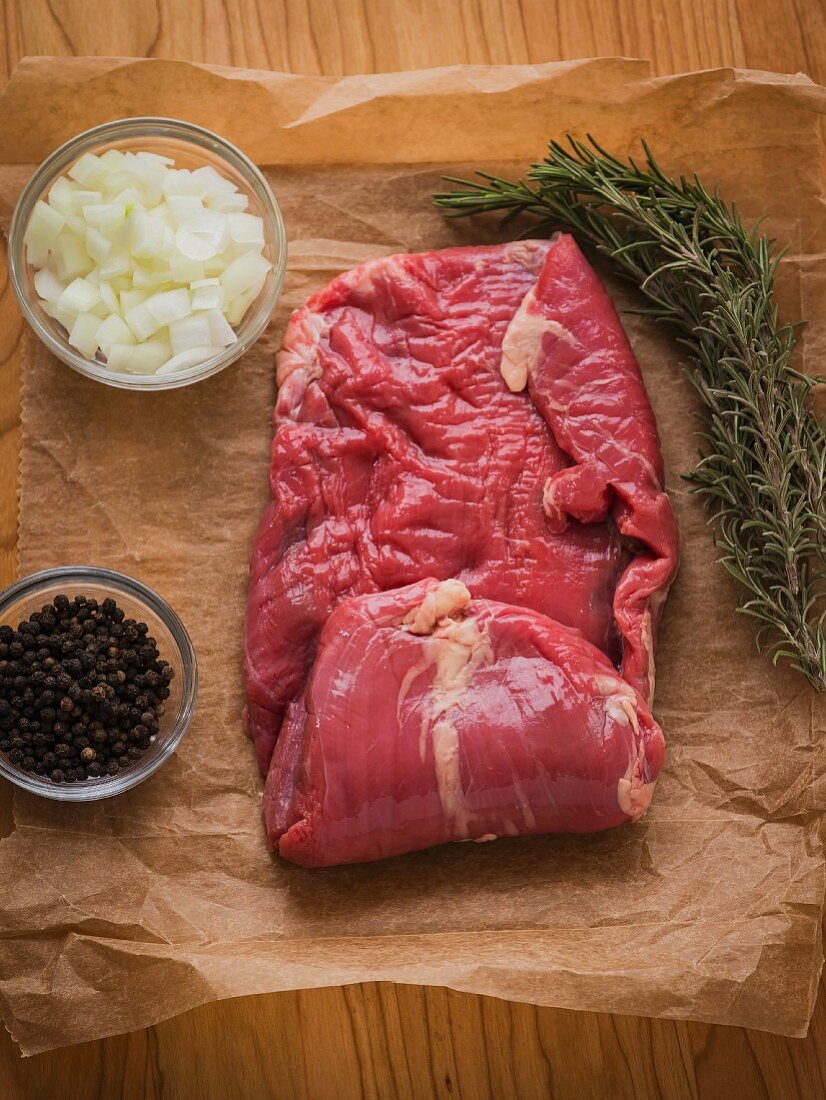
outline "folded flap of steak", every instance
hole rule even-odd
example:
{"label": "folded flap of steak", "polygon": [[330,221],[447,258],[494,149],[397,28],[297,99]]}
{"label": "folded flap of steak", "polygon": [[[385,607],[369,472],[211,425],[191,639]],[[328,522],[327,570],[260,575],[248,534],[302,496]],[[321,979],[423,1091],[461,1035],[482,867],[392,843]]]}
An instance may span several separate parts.
{"label": "folded flap of steak", "polygon": [[271,842],[290,861],[310,866],[374,860],[453,840],[481,840],[554,831],[590,832],[637,819],[647,807],[664,754],[662,736],[643,699],[581,634],[529,609],[474,598],[461,582],[428,580],[405,588],[349,599],[338,605],[325,626],[301,707],[291,706],[266,783],[265,818]]}

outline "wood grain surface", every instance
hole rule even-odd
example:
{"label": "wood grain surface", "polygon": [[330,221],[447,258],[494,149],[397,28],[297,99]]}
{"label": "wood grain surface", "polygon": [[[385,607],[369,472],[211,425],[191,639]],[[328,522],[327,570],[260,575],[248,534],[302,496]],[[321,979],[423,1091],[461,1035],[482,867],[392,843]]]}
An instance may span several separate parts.
{"label": "wood grain surface", "polygon": [[[221,1098],[338,1100],[442,1097],[463,1100],[566,1098],[710,1098],[784,1100],[826,1097],[826,1002],[822,988],[808,1039],[790,1040],[741,1029],[544,1009],[437,989],[370,984],[345,988],[280,994],[213,1004],[143,1031],[22,1060],[5,1032],[0,1039],[0,1099],[5,1100],[85,1100],[89,1098]],[[826,83],[826,4],[821,0],[4,0],[0,80],[6,80],[22,56],[35,54],[152,56],[331,75],[466,63],[523,63],[603,55],[648,57],[658,73],[727,65],[806,73]],[[16,352],[21,323],[0,263],[0,585],[10,582],[15,571],[19,380]]]}

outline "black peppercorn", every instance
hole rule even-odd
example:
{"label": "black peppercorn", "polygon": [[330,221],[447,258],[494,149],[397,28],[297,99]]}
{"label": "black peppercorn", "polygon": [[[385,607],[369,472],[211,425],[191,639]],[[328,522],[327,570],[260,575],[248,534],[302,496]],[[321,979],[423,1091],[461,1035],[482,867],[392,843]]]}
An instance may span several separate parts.
{"label": "black peppercorn", "polygon": [[173,670],[161,657],[147,624],[127,618],[111,597],[98,602],[81,594],[71,599],[63,593],[14,629],[7,625],[0,628],[0,751],[15,765],[56,782],[79,782],[115,773],[139,759],[157,732]]}

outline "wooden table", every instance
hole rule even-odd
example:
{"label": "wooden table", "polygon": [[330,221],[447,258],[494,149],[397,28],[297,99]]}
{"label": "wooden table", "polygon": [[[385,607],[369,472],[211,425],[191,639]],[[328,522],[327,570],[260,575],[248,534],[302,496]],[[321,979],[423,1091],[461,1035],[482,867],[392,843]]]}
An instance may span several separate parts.
{"label": "wooden table", "polygon": [[[144,1031],[22,1060],[6,1034],[0,1038],[0,1097],[6,1100],[136,1097],[346,1100],[351,1097],[504,1100],[508,1098],[761,1098],[780,1100],[826,1096],[826,1002],[822,989],[808,1039],[788,1040],[748,1030],[544,1009],[437,989],[372,984],[280,994],[210,1005]],[[649,57],[658,73],[727,65],[806,73],[826,83],[826,9],[818,0],[3,0],[5,43],[0,55],[0,79],[6,80],[24,54],[153,56],[319,74],[344,74],[465,63],[524,63],[602,55]],[[15,571],[19,380],[14,354],[20,322],[9,288],[1,282],[0,301],[0,585],[12,581]]]}

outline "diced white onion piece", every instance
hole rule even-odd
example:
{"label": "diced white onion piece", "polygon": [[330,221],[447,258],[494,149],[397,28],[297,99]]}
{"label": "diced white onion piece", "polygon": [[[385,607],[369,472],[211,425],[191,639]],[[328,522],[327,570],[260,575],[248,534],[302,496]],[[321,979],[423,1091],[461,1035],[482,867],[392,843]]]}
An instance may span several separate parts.
{"label": "diced white onion piece", "polygon": [[226,193],[224,194],[211,194],[206,196],[205,205],[211,210],[224,213],[240,212],[245,211],[248,205],[248,197],[241,193]]}
{"label": "diced white onion piece", "polygon": [[81,207],[82,215],[87,224],[93,225],[108,234],[113,233],[122,223],[126,216],[125,206],[117,203],[88,203]]}
{"label": "diced white onion piece", "polygon": [[106,260],[112,248],[111,241],[93,226],[88,226],[85,236],[85,240],[87,252],[96,263],[103,264]]}
{"label": "diced white onion piece", "polygon": [[64,290],[57,303],[61,309],[77,313],[89,312],[100,300],[100,294],[99,287],[85,278],[80,277],[73,280]]}
{"label": "diced white onion piece", "polygon": [[224,349],[210,346],[196,347],[178,353],[166,361],[156,372],[159,375],[171,374],[201,364],[219,353]]}
{"label": "diced white onion piece", "polygon": [[175,252],[176,248],[175,235],[173,229],[168,224],[163,224],[163,233],[161,246],[159,250],[159,255],[164,258],[170,258]]}
{"label": "diced white onion piece", "polygon": [[77,207],[74,198],[78,186],[71,180],[63,176],[59,176],[49,189],[48,200],[49,205],[67,217],[76,211]]}
{"label": "diced white onion piece", "polygon": [[198,195],[173,195],[167,196],[167,204],[171,218],[175,225],[179,227],[191,220],[200,216],[204,211],[203,203]]}
{"label": "diced white onion piece", "polygon": [[238,190],[237,186],[219,173],[210,165],[205,165],[193,171],[192,176],[193,180],[198,182],[205,192],[220,194],[233,193]]}
{"label": "diced white onion piece", "polygon": [[70,232],[80,238],[84,240],[87,224],[81,214],[71,214],[67,219],[67,227]]}
{"label": "diced white onion piece", "polygon": [[214,308],[203,315],[208,322],[211,339],[210,343],[216,346],[228,346],[237,341],[237,336],[233,329],[228,323],[220,309]]}
{"label": "diced white onion piece", "polygon": [[136,204],[143,207],[143,200],[138,190],[131,186],[126,186],[114,196],[114,202],[123,206],[126,210],[127,216],[131,210]]}
{"label": "diced white onion piece", "polygon": [[66,223],[66,218],[62,213],[45,202],[39,200],[35,206],[26,229],[24,240],[27,246],[37,253],[44,254],[54,245],[61,230]]}
{"label": "diced white onion piece", "polygon": [[113,312],[109,317],[102,321],[97,331],[98,346],[107,354],[109,347],[113,344],[132,344],[136,342],[134,334],[123,319]]}
{"label": "diced white onion piece", "polygon": [[132,254],[137,257],[150,259],[161,253],[164,240],[164,231],[165,227],[162,222],[149,216],[146,212],[135,209],[130,217],[132,226]]}
{"label": "diced white onion piece", "polygon": [[99,273],[102,279],[106,280],[110,280],[118,276],[123,275],[131,271],[132,267],[132,262],[128,254],[125,250],[117,249],[113,247],[108,256],[101,264]]}
{"label": "diced white onion piece", "polygon": [[199,180],[195,179],[193,173],[186,169],[170,169],[164,179],[163,190],[166,195],[196,195],[200,197],[203,191],[203,187]]}
{"label": "diced white onion piece", "polygon": [[34,286],[39,298],[49,302],[57,302],[64,290],[66,285],[49,267],[43,267],[34,274]]}
{"label": "diced white onion piece", "polygon": [[101,165],[100,159],[96,155],[89,153],[84,153],[68,171],[68,175],[84,186],[90,186],[98,182],[106,167]]}
{"label": "diced white onion piece", "polygon": [[260,291],[260,284],[255,284],[254,286],[242,294],[233,299],[226,305],[223,310],[224,315],[229,324],[234,325],[240,324],[243,318]]}
{"label": "diced white onion piece", "polygon": [[98,348],[97,333],[101,323],[99,318],[89,313],[81,312],[77,317],[69,333],[68,342],[85,356],[91,359],[95,357]]}
{"label": "diced white onion piece", "polygon": [[228,301],[242,294],[257,282],[271,269],[271,264],[262,256],[253,252],[247,252],[236,259],[223,271],[219,277]]}
{"label": "diced white onion piece", "polygon": [[169,259],[169,268],[172,281],[179,283],[188,283],[192,286],[196,282],[204,278],[203,262],[176,255],[172,255]]}
{"label": "diced white onion piece", "polygon": [[145,303],[147,309],[157,321],[159,325],[166,325],[185,317],[191,313],[190,294],[188,288],[180,288],[152,295]]}
{"label": "diced white onion piece", "polygon": [[127,168],[111,171],[107,171],[105,178],[105,184],[110,195],[116,195],[120,192],[131,189],[135,187],[135,181],[134,176]]}
{"label": "diced white onion piece", "polygon": [[119,311],[119,302],[117,294],[108,281],[102,281],[98,284],[101,296],[101,300],[110,314],[117,314]]}
{"label": "diced white onion piece", "polygon": [[130,167],[140,184],[148,205],[153,206],[158,202],[163,192],[163,187],[166,170],[164,163],[155,160],[151,154],[138,152],[132,161]]}
{"label": "diced white onion piece", "polygon": [[120,150],[112,148],[100,155],[100,163],[109,169],[119,168],[124,160],[124,153]]}
{"label": "diced white onion piece", "polygon": [[236,257],[228,253],[224,253],[204,262],[204,272],[207,277],[219,277]]}
{"label": "diced white onion piece", "polygon": [[216,285],[206,285],[196,286],[192,284],[191,308],[193,312],[204,310],[221,309],[223,305],[223,291],[218,279],[207,281]]}
{"label": "diced white onion piece", "polygon": [[257,216],[245,213],[230,213],[228,217],[230,238],[236,243],[253,245],[257,245],[263,248],[265,242],[264,235],[264,226],[263,219]]}
{"label": "diced white onion piece", "polygon": [[133,373],[150,374],[154,373],[170,358],[171,350],[169,343],[163,340],[148,340],[142,343],[134,345],[112,344],[107,357],[107,365],[113,370]]}
{"label": "diced white onion piece", "polygon": [[194,347],[211,346],[214,342],[211,338],[211,329],[209,321],[205,314],[188,316],[169,325],[170,340],[173,352],[177,355]]}
{"label": "diced white onion piece", "polygon": [[106,353],[107,361],[107,366],[114,371],[127,371],[132,349],[137,346],[135,343],[129,344],[121,344],[116,343],[110,344]]}
{"label": "diced white onion piece", "polygon": [[124,316],[126,322],[139,341],[147,341],[161,326],[162,322],[158,321],[148,308],[146,302],[142,302],[126,312]]}
{"label": "diced white onion piece", "polygon": [[201,215],[189,221],[176,231],[175,240],[179,251],[189,259],[206,261],[223,251],[229,239],[228,223],[225,215],[205,210]]}
{"label": "diced white onion piece", "polygon": [[136,287],[147,288],[151,288],[156,291],[160,289],[171,289],[170,285],[172,281],[169,270],[161,271],[153,271],[144,267],[135,267],[133,274],[133,285]]}
{"label": "diced white onion piece", "polygon": [[45,302],[42,307],[45,313],[59,322],[68,333],[73,326],[76,318],[75,314],[69,313],[59,308],[55,303]]}
{"label": "diced white onion piece", "polygon": [[120,303],[121,311],[124,315],[136,306],[144,302],[150,295],[148,291],[136,288],[123,290],[120,294]]}
{"label": "diced white onion piece", "polygon": [[84,206],[89,205],[95,205],[103,202],[103,192],[96,190],[82,189],[73,184],[74,190],[72,197],[73,213],[80,215]]}
{"label": "diced white onion piece", "polygon": [[83,240],[70,233],[63,232],[58,238],[54,248],[58,275],[65,280],[87,273],[94,267],[94,262],[88,254]]}

